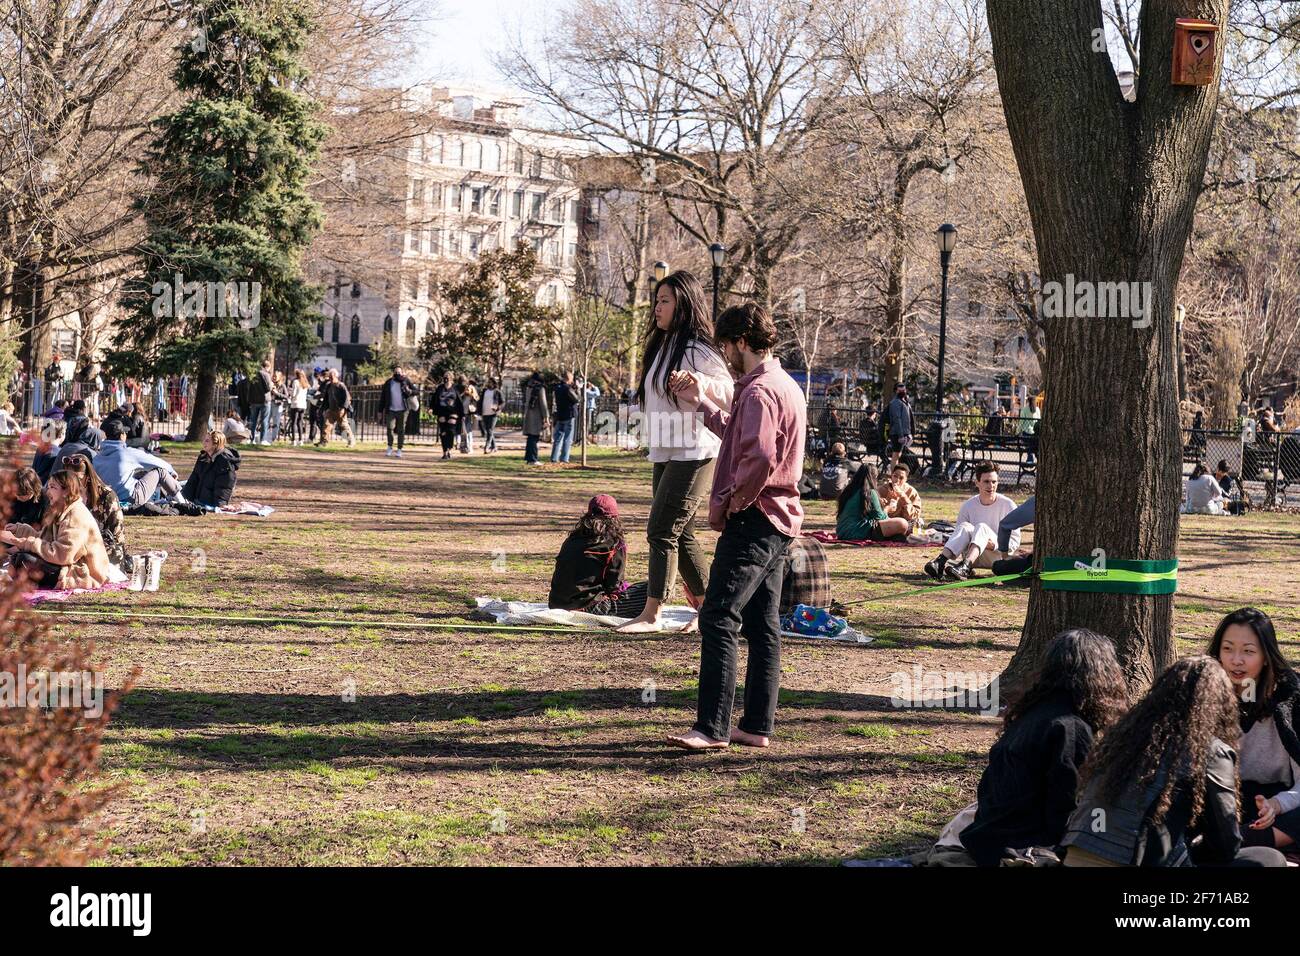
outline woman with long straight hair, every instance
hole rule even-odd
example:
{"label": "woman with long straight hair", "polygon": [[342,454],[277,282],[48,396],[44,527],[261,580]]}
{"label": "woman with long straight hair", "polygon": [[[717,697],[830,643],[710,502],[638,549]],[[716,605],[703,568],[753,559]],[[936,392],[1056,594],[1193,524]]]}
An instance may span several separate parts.
{"label": "woman with long straight hair", "polygon": [[69,471],[61,470],[53,473],[46,487],[48,507],[39,527],[22,524],[8,524],[0,534],[0,542],[10,546],[9,574],[16,579],[25,573],[38,588],[96,589],[108,581],[110,564],[96,520],[83,501],[83,483],[79,476]]}
{"label": "woman with long straight hair", "polygon": [[1230,678],[1239,701],[1242,736],[1239,743],[1243,840],[1247,846],[1291,847],[1300,839],[1300,738],[1296,731],[1297,706],[1300,702],[1300,679],[1281,653],[1272,620],[1257,608],[1247,607],[1231,612],[1219,623],[1206,654],[1218,660]]}
{"label": "woman with long straight hair", "polygon": [[[1089,755],[1081,777],[1081,792],[1063,840],[1066,866],[1286,866],[1285,859],[1275,848],[1257,846],[1244,848],[1238,821],[1238,785],[1236,744],[1240,736],[1238,702],[1228,676],[1215,658],[1200,656],[1177,661],[1160,675],[1143,699],[1121,718]],[[1193,848],[1193,834],[1200,834],[1201,842]]]}
{"label": "woman with long straight hair", "polygon": [[647,525],[649,549],[648,595],[644,612],[619,630],[626,632],[653,631],[659,629],[660,609],[671,593],[679,571],[690,604],[698,607],[706,588],[708,563],[693,529],[697,509],[710,493],[720,440],[702,424],[699,412],[683,410],[668,384],[670,375],[681,370],[694,373],[703,391],[718,407],[730,408],[734,389],[733,377],[713,340],[713,326],[701,282],[690,272],[676,271],[656,284],[652,318],[647,329],[637,396],[643,413],[643,433],[653,465],[652,488],[654,497]]}

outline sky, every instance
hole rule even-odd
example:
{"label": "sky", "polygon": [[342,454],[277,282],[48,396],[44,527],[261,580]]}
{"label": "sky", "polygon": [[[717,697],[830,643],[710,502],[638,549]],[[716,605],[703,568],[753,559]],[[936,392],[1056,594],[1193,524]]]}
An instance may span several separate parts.
{"label": "sky", "polygon": [[548,4],[548,0],[437,0],[439,19],[428,26],[420,55],[413,65],[414,78],[434,77],[441,81],[469,85],[483,85],[493,89],[509,89],[492,64],[491,51],[505,46],[508,25],[524,23],[540,14]]}

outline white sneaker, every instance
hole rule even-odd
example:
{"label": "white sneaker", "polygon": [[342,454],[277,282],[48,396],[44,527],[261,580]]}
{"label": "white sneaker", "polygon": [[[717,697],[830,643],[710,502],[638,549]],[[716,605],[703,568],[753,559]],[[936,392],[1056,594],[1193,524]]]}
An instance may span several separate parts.
{"label": "white sneaker", "polygon": [[394,453],[394,457],[398,458],[402,458],[402,449],[396,449]]}
{"label": "white sneaker", "polygon": [[393,448],[390,447],[386,449],[385,456],[388,457],[392,457],[394,452]]}

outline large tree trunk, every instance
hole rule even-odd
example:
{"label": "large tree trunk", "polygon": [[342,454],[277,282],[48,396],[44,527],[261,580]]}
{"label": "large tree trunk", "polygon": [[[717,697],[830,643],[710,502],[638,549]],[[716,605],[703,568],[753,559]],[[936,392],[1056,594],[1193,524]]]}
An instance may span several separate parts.
{"label": "large tree trunk", "polygon": [[202,441],[208,432],[207,424],[209,417],[213,410],[217,376],[215,360],[208,360],[200,370],[197,377],[195,398],[192,407],[190,424],[186,434],[186,442]]}
{"label": "large tree trunk", "polygon": [[903,305],[906,283],[906,252],[900,236],[896,235],[891,247],[886,289],[885,316],[886,331],[883,360],[881,370],[882,408],[892,399],[895,385],[903,379],[906,336],[905,318]]}
{"label": "large tree trunk", "polygon": [[[1035,565],[1041,569],[1044,557],[1091,559],[1094,549],[1103,549],[1107,559],[1158,560],[1176,558],[1181,464],[1173,315],[1174,295],[1204,169],[1215,115],[1217,87],[1172,86],[1170,82],[1174,19],[1195,16],[1224,25],[1229,0],[1145,0],[1142,13],[1140,78],[1136,103],[1125,102],[1108,56],[1092,48],[1103,27],[1099,3],[988,0],[987,9],[1002,100],[1033,223],[1042,282],[1150,282],[1145,328],[1124,317],[1046,318],[1046,391],[1038,481]],[[1132,687],[1142,687],[1174,660],[1173,597],[1047,590],[1035,579],[1019,648],[1003,677],[1004,691],[1013,695],[1032,672],[1048,639],[1066,627],[1085,626],[1112,638]]]}

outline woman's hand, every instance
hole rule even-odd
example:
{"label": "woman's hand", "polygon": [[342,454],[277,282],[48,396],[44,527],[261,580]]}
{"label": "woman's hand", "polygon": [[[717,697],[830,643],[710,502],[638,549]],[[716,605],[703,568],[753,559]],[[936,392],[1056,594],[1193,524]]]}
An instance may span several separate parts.
{"label": "woman's hand", "polygon": [[13,533],[7,526],[4,530],[0,531],[0,542],[9,545],[17,545],[17,539]]}
{"label": "woman's hand", "polygon": [[1274,799],[1257,795],[1255,799],[1257,807],[1257,818],[1250,826],[1254,829],[1264,829],[1272,827],[1281,808]]}
{"label": "woman's hand", "polygon": [[677,370],[669,374],[668,386],[680,400],[693,406],[699,406],[701,399],[701,388],[699,379],[693,372]]}

